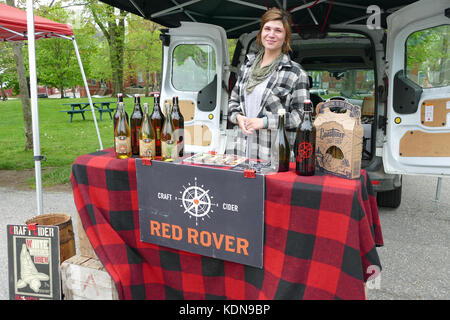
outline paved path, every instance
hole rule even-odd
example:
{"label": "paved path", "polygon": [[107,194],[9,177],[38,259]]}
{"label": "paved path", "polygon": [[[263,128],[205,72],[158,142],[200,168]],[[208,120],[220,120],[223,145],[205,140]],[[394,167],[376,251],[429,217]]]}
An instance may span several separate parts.
{"label": "paved path", "polygon": [[[437,299],[450,300],[450,179],[443,179],[440,202],[434,202],[437,178],[433,177],[405,176],[403,180],[403,197],[401,206],[396,210],[380,208],[380,214],[385,246],[378,249],[383,268],[379,283],[372,283],[373,289],[368,290],[368,299],[373,300],[391,299],[396,300]],[[22,224],[28,219],[36,215],[36,191],[21,191],[0,187],[0,245],[0,255],[4,262],[0,267],[0,300],[8,299],[8,280],[6,234],[6,224]],[[44,213],[66,213],[71,215],[75,233],[76,235],[76,210],[71,192],[49,192],[44,190]]]}

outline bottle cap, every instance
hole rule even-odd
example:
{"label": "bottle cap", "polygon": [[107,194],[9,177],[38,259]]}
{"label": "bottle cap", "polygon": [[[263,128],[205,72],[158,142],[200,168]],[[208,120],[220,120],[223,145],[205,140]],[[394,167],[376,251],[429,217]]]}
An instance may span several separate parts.
{"label": "bottle cap", "polygon": [[286,112],[284,108],[280,108],[282,109],[278,109],[278,115],[285,115]]}
{"label": "bottle cap", "polygon": [[304,110],[307,111],[312,111],[312,101],[309,99],[305,99],[304,102]]}

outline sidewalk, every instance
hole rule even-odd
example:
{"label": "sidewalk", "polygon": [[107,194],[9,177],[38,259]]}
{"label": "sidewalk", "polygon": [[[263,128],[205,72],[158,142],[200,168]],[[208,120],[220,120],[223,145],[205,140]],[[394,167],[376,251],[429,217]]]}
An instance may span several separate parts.
{"label": "sidewalk", "polygon": [[[9,300],[8,263],[6,225],[11,224],[24,224],[25,221],[37,215],[36,190],[25,191],[27,190],[20,190],[4,187],[0,187],[0,240],[0,255],[3,259],[4,263],[0,264],[0,300]],[[63,213],[71,215],[74,231],[77,250],[78,251],[76,218],[77,212],[74,202],[72,192],[43,191],[43,198],[44,213]]]}

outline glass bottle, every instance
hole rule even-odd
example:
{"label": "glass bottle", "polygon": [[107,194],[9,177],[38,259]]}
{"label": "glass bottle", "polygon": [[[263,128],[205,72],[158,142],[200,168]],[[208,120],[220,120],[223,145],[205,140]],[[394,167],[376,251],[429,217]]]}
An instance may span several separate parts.
{"label": "glass bottle", "polygon": [[165,118],[162,112],[160,105],[160,97],[157,93],[154,96],[154,105],[152,113],[150,116],[150,120],[155,131],[156,135],[156,156],[161,156],[161,131]]}
{"label": "glass bottle", "polygon": [[148,115],[149,106],[148,103],[144,103],[143,112],[144,110],[144,116],[142,122],[141,128],[139,132],[139,156],[142,158],[147,158],[155,160],[156,156],[156,134]]}
{"label": "glass bottle", "polygon": [[166,116],[161,130],[161,161],[172,161],[176,159],[176,142],[174,138],[174,126],[171,117],[171,110],[170,103],[165,103],[165,112]]}
{"label": "glass bottle", "polygon": [[315,155],[316,129],[312,121],[312,104],[310,100],[305,100],[304,105],[304,112],[302,117],[302,121],[297,129],[297,133],[294,147],[295,149],[296,167],[296,171],[297,175],[306,176],[310,176],[314,175],[315,171]]}
{"label": "glass bottle", "polygon": [[288,139],[286,134],[285,125],[285,109],[279,109],[278,112],[279,120],[278,118],[277,142],[276,146],[278,147],[278,172],[282,172],[289,171],[290,155],[290,148]]}
{"label": "glass bottle", "polygon": [[113,117],[114,128],[114,132],[115,131],[117,124],[119,116],[119,111],[118,109],[119,103],[122,103],[124,108],[127,124],[128,122],[129,124],[128,119],[129,119],[128,115],[125,110],[123,99],[123,95],[122,93],[118,93],[117,96],[117,107]]}
{"label": "glass bottle", "polygon": [[114,132],[115,142],[115,151],[117,159],[123,159],[131,157],[132,153],[131,148],[131,131],[127,122],[123,105],[123,102],[120,102],[118,106],[119,112],[119,116],[116,128]]}
{"label": "glass bottle", "polygon": [[171,115],[175,131],[175,139],[177,142],[177,157],[182,157],[184,153],[184,118],[180,111],[179,107],[179,103],[178,96],[174,96],[173,99],[173,105]]}
{"label": "glass bottle", "polygon": [[130,119],[131,125],[131,137],[132,151],[133,155],[139,155],[139,133],[142,123],[143,118],[143,114],[140,102],[140,96],[136,93],[134,98],[135,100],[133,112]]}

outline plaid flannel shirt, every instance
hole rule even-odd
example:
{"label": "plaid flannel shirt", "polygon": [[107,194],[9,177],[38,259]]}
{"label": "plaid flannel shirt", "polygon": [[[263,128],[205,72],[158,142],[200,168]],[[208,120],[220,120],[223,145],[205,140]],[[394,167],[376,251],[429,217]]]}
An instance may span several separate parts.
{"label": "plaid flannel shirt", "polygon": [[[258,159],[269,160],[271,156],[271,144],[275,139],[278,126],[278,110],[282,108],[286,109],[285,126],[287,134],[291,147],[291,161],[294,161],[293,147],[296,135],[296,130],[301,121],[301,115],[303,111],[305,99],[309,99],[309,84],[308,75],[299,64],[291,60],[289,56],[285,54],[282,59],[276,71],[271,77],[266,88],[263,93],[260,111],[257,118],[267,117],[268,121],[268,128],[259,130],[255,132],[252,145],[250,147],[250,154],[257,157]],[[245,156],[246,146],[248,137],[244,135],[240,129],[236,118],[238,114],[245,115],[245,88],[250,72],[251,67],[256,58],[256,54],[249,54],[245,63],[242,64],[238,78],[230,97],[229,104],[229,118],[230,122],[235,124],[234,128],[227,131],[227,140],[226,153],[236,154],[241,156]]]}

